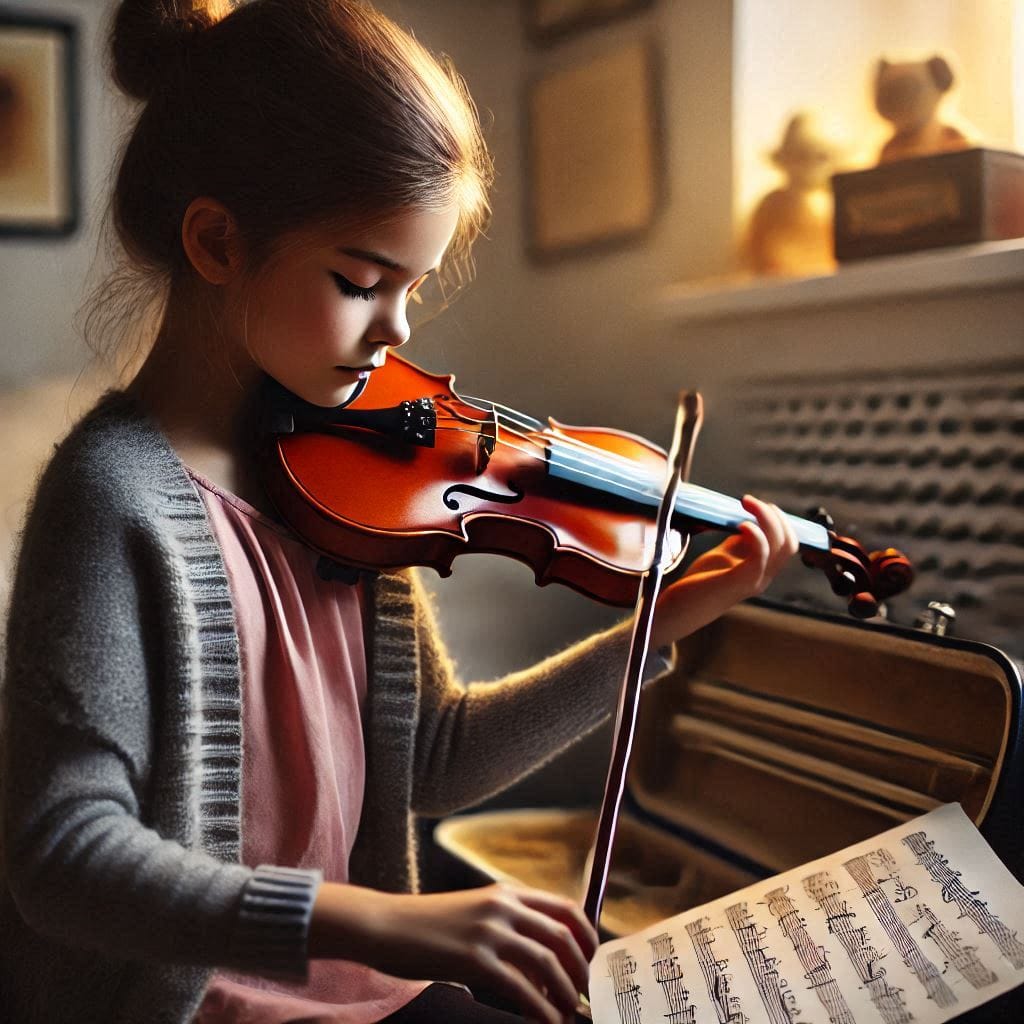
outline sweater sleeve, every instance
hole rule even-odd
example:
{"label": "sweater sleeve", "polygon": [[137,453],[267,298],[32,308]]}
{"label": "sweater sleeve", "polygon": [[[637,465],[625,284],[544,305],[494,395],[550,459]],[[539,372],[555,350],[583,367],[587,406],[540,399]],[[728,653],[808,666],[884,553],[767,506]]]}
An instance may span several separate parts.
{"label": "sweater sleeve", "polygon": [[[461,684],[456,678],[433,614],[430,598],[415,579],[420,670],[423,682],[415,752],[413,810],[434,818],[455,812],[498,793],[557,755],[599,725],[614,712],[627,661],[633,622],[626,620],[532,666],[492,682]],[[645,672],[645,682],[672,669],[675,652],[663,649],[650,652]]]}
{"label": "sweater sleeve", "polygon": [[[203,852],[197,831],[200,791],[185,799],[179,821],[153,820],[162,789],[182,783],[153,766],[187,761],[195,749],[169,750],[159,724],[173,696],[172,650],[188,650],[195,637],[181,593],[174,603],[162,592],[182,561],[118,503],[119,494],[71,461],[57,459],[44,477],[24,531],[8,624],[4,700],[2,790],[5,882],[22,917],[34,931],[53,940],[115,958],[302,973],[305,968],[305,938],[318,880],[314,873],[246,868]],[[201,726],[192,720],[193,738]]]}

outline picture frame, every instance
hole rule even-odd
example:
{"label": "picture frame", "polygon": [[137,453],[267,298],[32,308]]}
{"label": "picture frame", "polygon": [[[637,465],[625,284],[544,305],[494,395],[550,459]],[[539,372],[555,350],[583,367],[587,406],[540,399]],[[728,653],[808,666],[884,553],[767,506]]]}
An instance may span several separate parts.
{"label": "picture frame", "polygon": [[642,238],[654,221],[663,201],[662,111],[658,83],[656,50],[648,41],[634,40],[567,68],[559,68],[537,78],[527,86],[525,131],[527,162],[525,197],[527,251],[532,259],[542,262]]}
{"label": "picture frame", "polygon": [[78,29],[74,21],[0,8],[0,237],[23,236],[68,236],[77,229],[80,213],[78,118]]}
{"label": "picture frame", "polygon": [[585,29],[634,14],[653,5],[653,0],[524,0],[524,21],[528,39],[538,45],[549,45]]}

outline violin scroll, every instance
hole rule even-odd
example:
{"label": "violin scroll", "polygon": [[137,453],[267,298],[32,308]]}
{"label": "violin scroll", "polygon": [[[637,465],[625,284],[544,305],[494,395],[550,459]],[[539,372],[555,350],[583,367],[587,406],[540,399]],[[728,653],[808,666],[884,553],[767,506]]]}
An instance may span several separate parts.
{"label": "violin scroll", "polygon": [[801,552],[804,565],[822,570],[836,595],[848,598],[848,609],[855,618],[870,618],[877,614],[882,601],[906,590],[913,581],[914,573],[909,559],[894,547],[867,552],[861,544],[852,538],[835,534],[833,518],[822,507],[810,511],[807,517],[826,527],[829,532],[830,547],[827,552],[814,550]]}
{"label": "violin scroll", "polygon": [[871,563],[873,576],[876,582],[875,590],[883,597],[892,596],[902,592],[910,586],[914,577],[913,569],[907,557],[892,547],[879,551],[870,552],[869,559]]}

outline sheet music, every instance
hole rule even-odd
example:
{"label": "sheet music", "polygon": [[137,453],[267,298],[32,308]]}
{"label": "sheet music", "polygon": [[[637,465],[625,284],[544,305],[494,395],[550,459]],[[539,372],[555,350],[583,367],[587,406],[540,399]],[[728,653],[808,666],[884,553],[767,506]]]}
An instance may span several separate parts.
{"label": "sheet music", "polygon": [[590,1002],[596,1024],[940,1024],[1024,982],[1024,889],[1001,863],[958,804],[948,804],[878,836],[601,946],[591,964]]}

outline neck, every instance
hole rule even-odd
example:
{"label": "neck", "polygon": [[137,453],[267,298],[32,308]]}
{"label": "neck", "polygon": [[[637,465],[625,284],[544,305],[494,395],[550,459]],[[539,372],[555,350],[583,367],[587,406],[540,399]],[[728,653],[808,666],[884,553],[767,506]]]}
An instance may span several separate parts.
{"label": "neck", "polygon": [[196,315],[195,305],[177,301],[173,290],[167,310],[152,349],[127,389],[146,409],[176,447],[202,448],[227,453],[238,453],[248,445],[255,419],[260,371],[250,359],[236,356],[244,348],[221,336],[212,317]]}
{"label": "neck", "polygon": [[168,311],[149,355],[127,389],[154,420],[184,463],[225,489],[267,513],[270,509],[263,491],[256,454],[261,372],[245,353],[244,345],[230,343],[211,320],[192,315],[188,308],[168,302]]}

